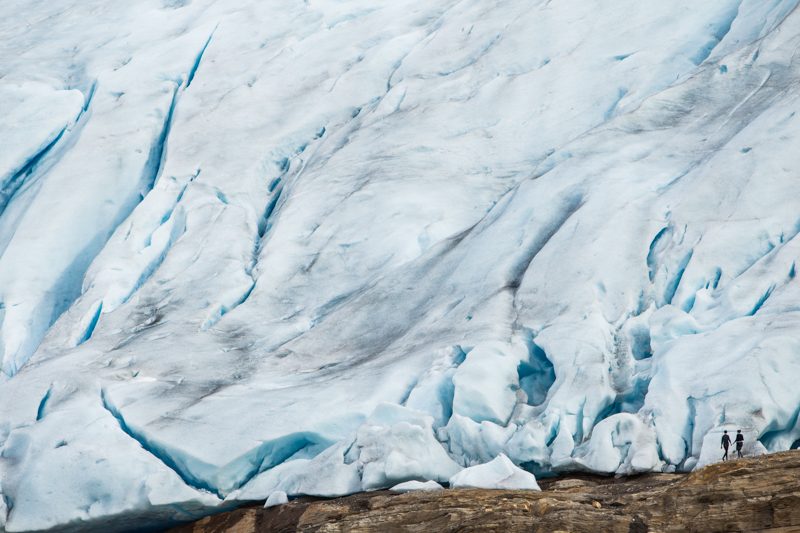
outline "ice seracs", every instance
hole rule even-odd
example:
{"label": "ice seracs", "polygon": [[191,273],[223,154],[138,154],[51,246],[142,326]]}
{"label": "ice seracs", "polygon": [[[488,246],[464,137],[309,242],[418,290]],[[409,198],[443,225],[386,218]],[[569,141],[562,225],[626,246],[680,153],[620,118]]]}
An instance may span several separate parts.
{"label": "ice seracs", "polygon": [[653,471],[661,471],[664,464],[658,455],[656,435],[651,425],[634,414],[626,413],[618,413],[607,418],[596,424],[588,441],[576,450],[574,454],[576,463],[581,465],[592,471],[599,472],[623,474],[632,474]]}
{"label": "ice seracs", "polygon": [[339,496],[359,491],[386,488],[408,481],[423,480],[437,482],[446,482],[461,469],[434,435],[432,416],[397,405],[383,403],[356,429],[355,434],[311,459],[291,458],[283,464],[263,472],[241,488],[228,496],[228,500],[252,500],[266,498],[270,491],[283,487],[289,495]]}
{"label": "ice seracs", "polygon": [[[519,378],[518,369],[524,356],[519,354],[520,347],[505,343],[495,342],[476,346],[466,356],[464,361],[457,369],[452,379],[454,384],[453,407],[453,414],[467,417],[477,422],[488,421],[505,426],[517,402],[516,390],[519,386]],[[527,355],[526,351],[522,349],[523,353]]]}
{"label": "ice seracs", "polygon": [[0,29],[0,147],[0,473],[6,530],[110,528],[119,521],[157,527],[277,493],[328,497],[423,480],[444,484],[463,470],[489,463],[541,475],[575,470],[625,474],[655,470],[686,471],[715,458],[719,428],[743,428],[755,451],[800,447],[798,231],[800,112],[800,13],[797,0],[481,2],[247,1],[191,0],[126,3],[62,0],[11,9]]}
{"label": "ice seracs", "polygon": [[345,455],[345,462],[357,461],[361,472],[362,486],[364,490],[386,487],[402,481],[421,478],[436,481],[445,481],[461,468],[448,455],[434,435],[431,417],[389,404],[381,404],[365,423],[358,429],[356,437]]}

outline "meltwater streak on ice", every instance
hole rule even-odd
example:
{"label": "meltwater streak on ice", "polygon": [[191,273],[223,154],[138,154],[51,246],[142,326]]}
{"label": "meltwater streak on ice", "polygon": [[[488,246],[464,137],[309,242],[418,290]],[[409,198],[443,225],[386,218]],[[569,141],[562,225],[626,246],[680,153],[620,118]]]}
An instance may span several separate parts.
{"label": "meltwater streak on ice", "polygon": [[[720,431],[745,429],[749,454],[788,449],[800,439],[798,263],[800,219],[791,199],[799,197],[800,98],[791,89],[800,79],[800,14],[797,0],[721,0],[714,3],[453,1],[391,3],[158,1],[122,6],[67,1],[17,9],[0,32],[0,91],[15,108],[0,130],[2,186],[11,199],[0,216],[0,292],[5,375],[0,386],[0,525],[10,531],[66,528],[108,530],[126,523],[161,526],[273,494],[332,496],[417,481],[535,488],[534,475],[573,470],[619,473],[689,469],[716,460]],[[87,87],[97,83],[88,114],[73,87]]]}

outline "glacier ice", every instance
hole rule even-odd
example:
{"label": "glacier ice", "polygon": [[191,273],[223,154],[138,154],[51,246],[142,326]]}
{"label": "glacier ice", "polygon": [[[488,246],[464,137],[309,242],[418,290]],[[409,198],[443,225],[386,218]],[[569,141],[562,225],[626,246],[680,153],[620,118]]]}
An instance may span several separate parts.
{"label": "glacier ice", "polygon": [[345,455],[345,461],[358,461],[363,490],[367,490],[385,487],[401,482],[418,478],[424,480],[445,481],[461,468],[447,455],[445,450],[436,439],[432,427],[431,417],[415,413],[402,407],[390,404],[381,404],[364,424],[358,429],[356,437]]}
{"label": "glacier ice", "polygon": [[597,472],[624,474],[631,474],[652,471],[661,471],[663,464],[658,455],[657,444],[653,427],[632,413],[618,413],[601,420],[593,429],[590,439],[575,454],[575,461],[589,470]]}
{"label": "glacier ice", "polygon": [[265,501],[264,508],[272,507],[288,503],[288,497],[286,493],[282,491],[275,491],[270,494]]}
{"label": "glacier ice", "polygon": [[407,481],[396,485],[390,488],[391,491],[401,493],[416,491],[436,491],[445,489],[440,484],[434,481],[424,481],[426,482],[411,480],[413,481]]}
{"label": "glacier ice", "polygon": [[516,391],[519,387],[519,376],[518,369],[524,357],[517,357],[512,353],[506,353],[510,347],[499,342],[488,345],[478,345],[467,354],[464,361],[455,372],[452,379],[454,387],[453,404],[453,414],[467,417],[477,422],[488,421],[505,426],[517,402]]}
{"label": "glacier ice", "polygon": [[267,498],[271,491],[283,488],[291,495],[339,496],[359,491],[386,488],[409,481],[447,482],[461,467],[447,453],[435,436],[432,416],[394,404],[381,402],[350,438],[344,439],[341,444],[332,446],[312,459],[293,458],[274,468],[263,471],[240,489],[228,495],[227,500],[258,500]]}
{"label": "glacier ice", "polygon": [[452,488],[475,488],[521,490],[540,490],[534,475],[519,468],[506,456],[502,453],[490,462],[466,468],[453,476],[449,482]]}
{"label": "glacier ice", "polygon": [[625,474],[656,470],[685,471],[718,459],[720,431],[742,428],[750,454],[800,447],[800,284],[798,280],[800,171],[800,9],[797,0],[640,1],[440,0],[427,2],[150,0],[122,5],[97,0],[36,3],[13,0],[0,27],[0,329],[0,527],[8,531],[165,526],[273,494],[333,496],[415,482],[444,482],[482,465],[502,463],[538,475],[577,470]]}

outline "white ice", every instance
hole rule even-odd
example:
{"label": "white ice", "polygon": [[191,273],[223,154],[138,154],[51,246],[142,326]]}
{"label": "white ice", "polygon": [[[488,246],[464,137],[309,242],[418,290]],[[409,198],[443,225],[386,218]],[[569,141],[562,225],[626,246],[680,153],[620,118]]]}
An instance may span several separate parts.
{"label": "white ice", "polygon": [[390,488],[391,491],[401,493],[416,491],[436,491],[445,489],[440,484],[434,481],[419,481],[413,480],[398,484]]}
{"label": "white ice", "polygon": [[230,494],[227,500],[256,500],[266,498],[272,491],[283,488],[291,495],[342,496],[353,492],[386,488],[408,481],[423,481],[446,482],[461,469],[449,456],[433,432],[433,417],[395,404],[381,403],[356,431],[354,436],[316,456],[310,460],[294,456],[282,464],[257,475],[241,489]]}
{"label": "white ice", "polygon": [[474,488],[520,490],[540,490],[534,475],[519,468],[507,457],[502,453],[491,461],[480,465],[468,467],[452,477],[449,482],[452,488]]}
{"label": "white ice", "polygon": [[266,508],[278,506],[289,502],[288,497],[286,493],[282,491],[273,491],[267,498],[263,507]]}
{"label": "white ice", "polygon": [[649,471],[686,471],[720,458],[719,432],[743,429],[749,454],[800,446],[800,284],[798,280],[800,171],[800,9],[798,0],[434,1],[143,0],[139,2],[6,0],[0,31],[0,518],[7,532],[64,528],[105,531],[120,523],[161,527],[273,494],[334,496],[416,481],[446,482],[461,470],[502,458],[535,475],[577,470],[625,474]]}

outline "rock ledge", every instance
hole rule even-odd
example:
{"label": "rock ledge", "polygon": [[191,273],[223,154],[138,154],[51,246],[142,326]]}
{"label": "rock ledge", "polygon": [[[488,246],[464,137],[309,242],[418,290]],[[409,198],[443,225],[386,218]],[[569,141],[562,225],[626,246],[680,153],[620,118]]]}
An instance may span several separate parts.
{"label": "rock ledge", "polygon": [[274,508],[248,507],[210,517],[173,529],[171,533],[339,532],[396,531],[420,532],[521,531],[623,532],[628,533],[682,531],[800,531],[800,452],[792,451],[711,465],[690,474],[655,474],[624,478],[607,478],[583,475],[541,481],[542,492],[507,490],[462,489],[396,494],[385,491],[365,493],[329,500],[303,498]]}

